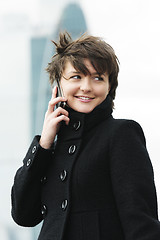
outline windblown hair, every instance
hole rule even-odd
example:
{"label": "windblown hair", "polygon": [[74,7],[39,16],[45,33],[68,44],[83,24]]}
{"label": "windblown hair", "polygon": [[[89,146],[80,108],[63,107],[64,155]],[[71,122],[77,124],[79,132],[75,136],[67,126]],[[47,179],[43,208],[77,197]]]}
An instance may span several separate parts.
{"label": "windblown hair", "polygon": [[52,56],[52,61],[48,65],[46,69],[50,77],[50,82],[52,86],[55,78],[60,80],[65,67],[66,62],[69,61],[73,66],[76,70],[81,72],[85,75],[90,74],[84,63],[84,59],[89,59],[92,65],[99,75],[107,72],[109,76],[110,90],[109,94],[112,99],[112,106],[114,106],[113,101],[115,98],[116,90],[118,83],[119,61],[112,47],[99,37],[92,36],[85,34],[76,40],[72,40],[71,36],[66,32],[59,34],[59,38],[58,42],[52,41],[54,43],[56,50],[56,54]]}

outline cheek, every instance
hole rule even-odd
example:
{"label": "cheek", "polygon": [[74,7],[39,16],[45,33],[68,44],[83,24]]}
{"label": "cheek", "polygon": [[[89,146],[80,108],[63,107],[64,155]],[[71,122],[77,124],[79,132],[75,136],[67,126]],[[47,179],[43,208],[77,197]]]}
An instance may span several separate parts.
{"label": "cheek", "polygon": [[65,83],[62,79],[61,82],[60,81],[61,85],[61,86],[63,93],[64,97],[67,97],[68,95],[69,88],[67,83]]}
{"label": "cheek", "polygon": [[97,95],[100,95],[98,96],[102,98],[105,99],[109,92],[109,88],[105,86],[104,87],[99,89],[99,91],[97,88]]}
{"label": "cheek", "polygon": [[63,87],[63,90],[64,96],[69,98],[70,97],[74,95],[75,89],[71,86],[69,85],[71,84],[67,84],[67,85]]}

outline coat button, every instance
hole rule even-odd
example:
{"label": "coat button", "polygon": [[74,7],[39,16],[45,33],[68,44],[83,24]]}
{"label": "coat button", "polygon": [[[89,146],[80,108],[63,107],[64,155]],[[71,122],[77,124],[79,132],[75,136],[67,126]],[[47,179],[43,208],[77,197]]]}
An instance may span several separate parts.
{"label": "coat button", "polygon": [[54,155],[54,150],[52,150],[52,155]]}
{"label": "coat button", "polygon": [[34,154],[36,150],[37,147],[35,145],[32,149],[32,154]]}
{"label": "coat button", "polygon": [[47,212],[47,208],[46,205],[43,205],[41,208],[41,213],[44,217],[45,216]]}
{"label": "coat button", "polygon": [[66,199],[62,202],[61,207],[63,211],[65,211],[67,207],[68,203],[68,201]]}
{"label": "coat button", "polygon": [[78,121],[74,123],[73,126],[74,130],[78,130],[80,128],[81,124],[81,123],[82,122]]}
{"label": "coat button", "polygon": [[28,159],[27,164],[26,162],[27,168],[31,163],[31,159]]}
{"label": "coat button", "polygon": [[73,154],[75,152],[76,148],[76,146],[75,145],[71,145],[69,148],[68,152],[70,153],[68,154]]}
{"label": "coat button", "polygon": [[42,184],[46,183],[47,179],[46,175],[45,177],[44,175],[41,179],[41,182]]}
{"label": "coat button", "polygon": [[62,181],[64,181],[66,179],[67,175],[67,171],[65,170],[63,170],[60,175],[61,182]]}

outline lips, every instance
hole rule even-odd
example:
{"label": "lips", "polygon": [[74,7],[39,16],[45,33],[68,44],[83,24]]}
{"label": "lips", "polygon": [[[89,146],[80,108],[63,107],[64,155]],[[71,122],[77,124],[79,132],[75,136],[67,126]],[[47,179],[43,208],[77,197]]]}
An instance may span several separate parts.
{"label": "lips", "polygon": [[84,102],[89,102],[93,100],[94,98],[95,97],[83,96],[75,96],[79,101]]}

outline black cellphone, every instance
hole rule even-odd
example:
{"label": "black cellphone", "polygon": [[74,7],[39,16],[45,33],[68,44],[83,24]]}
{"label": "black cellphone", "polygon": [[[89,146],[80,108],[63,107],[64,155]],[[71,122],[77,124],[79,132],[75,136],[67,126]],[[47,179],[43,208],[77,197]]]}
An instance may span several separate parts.
{"label": "black cellphone", "polygon": [[[64,97],[63,92],[60,86],[59,80],[57,79],[55,79],[53,83],[53,87],[52,85],[53,89],[56,85],[57,87],[57,95],[55,96],[60,97]],[[56,104],[56,108],[60,107],[65,108],[66,104],[66,102],[59,102]]]}

